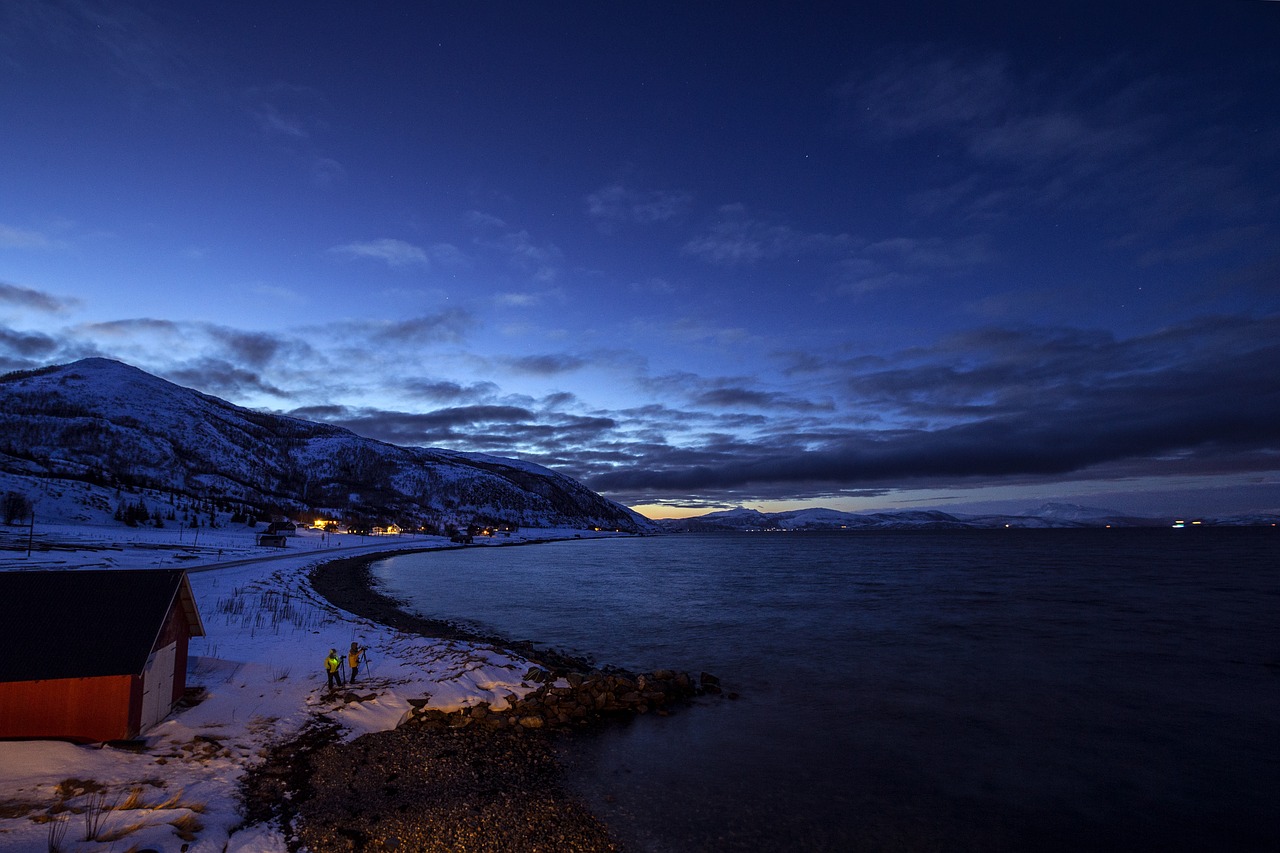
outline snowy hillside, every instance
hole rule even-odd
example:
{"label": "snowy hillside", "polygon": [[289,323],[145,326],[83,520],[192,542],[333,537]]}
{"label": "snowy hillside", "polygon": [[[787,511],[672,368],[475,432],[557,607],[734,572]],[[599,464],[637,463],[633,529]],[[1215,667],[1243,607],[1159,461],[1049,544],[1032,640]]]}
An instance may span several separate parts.
{"label": "snowy hillside", "polygon": [[122,495],[142,488],[260,514],[314,515],[357,522],[441,529],[473,523],[540,527],[577,526],[640,532],[651,529],[651,522],[564,476],[532,464],[480,454],[397,446],[365,438],[341,428],[242,408],[215,397],[169,383],[133,367],[109,359],[89,358],[75,363],[0,376],[0,469],[7,489],[47,493],[53,480],[84,491],[95,511],[102,511],[103,494],[112,495],[118,505]]}

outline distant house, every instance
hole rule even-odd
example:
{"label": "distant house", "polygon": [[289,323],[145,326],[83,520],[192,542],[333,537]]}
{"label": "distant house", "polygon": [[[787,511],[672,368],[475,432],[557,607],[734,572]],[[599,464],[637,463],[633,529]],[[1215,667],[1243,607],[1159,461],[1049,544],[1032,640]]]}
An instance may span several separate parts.
{"label": "distant house", "polygon": [[296,532],[296,525],[288,521],[277,521],[269,523],[264,533],[268,535],[293,536]]}
{"label": "distant house", "polygon": [[260,547],[274,547],[283,548],[287,547],[287,537],[282,534],[274,534],[264,533],[256,535],[256,544]]}
{"label": "distant house", "polygon": [[0,738],[54,738],[85,742],[133,738],[161,721],[184,693],[189,639],[205,633],[185,571],[159,570],[0,571],[0,601],[5,602],[0,634]]}

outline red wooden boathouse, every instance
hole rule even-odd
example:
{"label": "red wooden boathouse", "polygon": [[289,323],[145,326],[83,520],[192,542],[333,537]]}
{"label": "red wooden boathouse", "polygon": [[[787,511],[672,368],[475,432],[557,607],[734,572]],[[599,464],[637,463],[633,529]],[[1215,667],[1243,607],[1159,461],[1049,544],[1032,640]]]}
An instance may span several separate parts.
{"label": "red wooden boathouse", "polygon": [[184,692],[189,639],[205,632],[184,570],[0,571],[0,600],[5,614],[0,618],[0,738],[53,738],[89,742],[133,738],[164,718]]}

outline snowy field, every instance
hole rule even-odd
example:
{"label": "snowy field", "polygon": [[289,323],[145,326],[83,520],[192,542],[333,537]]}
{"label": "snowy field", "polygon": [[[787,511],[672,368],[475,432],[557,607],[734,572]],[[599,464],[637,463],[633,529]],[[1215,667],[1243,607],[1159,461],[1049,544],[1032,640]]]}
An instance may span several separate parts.
{"label": "snowy field", "polygon": [[[272,742],[288,739],[321,716],[342,725],[348,738],[395,727],[410,708],[409,699],[429,696],[429,707],[451,710],[487,701],[497,709],[538,687],[521,681],[529,662],[484,644],[427,639],[399,632],[335,608],[313,591],[306,579],[311,568],[326,560],[408,548],[449,547],[441,537],[361,537],[300,530],[284,549],[255,547],[253,531],[240,525],[194,530],[130,528],[117,524],[40,524],[32,529],[0,526],[0,570],[186,567],[208,636],[191,640],[188,687],[204,687],[203,702],[175,712],[143,736],[145,747],[139,751],[100,745],[81,746],[49,741],[0,742],[0,851],[83,853],[117,851],[285,851],[285,840],[276,825],[245,826],[237,796],[239,779]],[[322,661],[330,647],[345,651],[353,641],[367,647],[368,668],[352,691],[357,699],[328,695]],[[535,530],[536,539],[571,538],[582,531]],[[492,544],[520,542],[521,532]]]}

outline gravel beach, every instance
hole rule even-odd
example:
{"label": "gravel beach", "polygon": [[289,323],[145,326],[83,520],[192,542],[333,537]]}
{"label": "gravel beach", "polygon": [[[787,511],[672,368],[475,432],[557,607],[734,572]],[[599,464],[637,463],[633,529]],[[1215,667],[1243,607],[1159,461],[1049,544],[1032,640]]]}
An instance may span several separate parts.
{"label": "gravel beach", "polygon": [[[621,848],[605,826],[563,789],[551,739],[573,735],[548,731],[457,729],[441,721],[365,735],[348,744],[338,743],[324,731],[313,731],[296,742],[279,747],[275,756],[245,785],[248,798],[261,802],[289,789],[295,791],[283,815],[294,824],[291,847],[304,846],[313,851],[616,851]],[[311,580],[316,590],[336,606],[387,625],[426,636],[498,643],[498,638],[476,636],[449,623],[423,619],[404,612],[396,602],[373,589],[369,566],[386,555],[335,560],[315,568]],[[505,646],[524,656],[530,650]]]}

